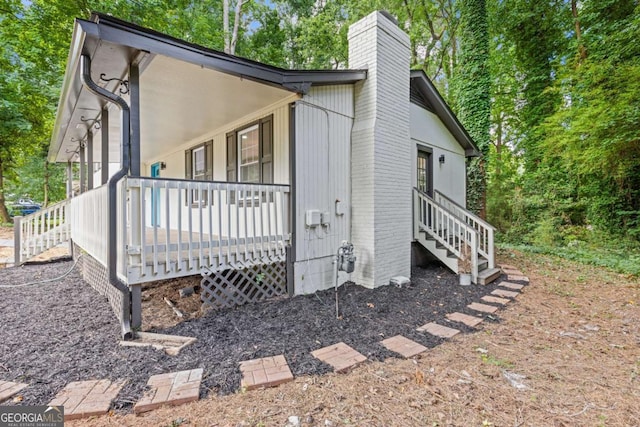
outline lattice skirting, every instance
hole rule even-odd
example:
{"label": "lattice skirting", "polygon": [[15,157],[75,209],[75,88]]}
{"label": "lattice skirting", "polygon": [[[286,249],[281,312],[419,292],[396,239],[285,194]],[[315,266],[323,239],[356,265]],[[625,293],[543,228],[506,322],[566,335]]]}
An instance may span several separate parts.
{"label": "lattice skirting", "polygon": [[287,267],[286,258],[284,254],[273,256],[266,256],[262,258],[220,265],[212,269],[203,269],[201,274],[203,278],[201,282],[201,300],[216,309],[236,306],[259,301],[276,296],[287,294]]}
{"label": "lattice skirting", "polygon": [[[106,297],[116,317],[120,320],[121,324],[125,321],[122,319],[123,293],[118,289],[110,284],[108,277],[108,271],[106,267],[89,255],[84,253],[78,262],[83,279],[95,290],[101,295]],[[74,243],[74,258],[77,258],[84,251]]]}

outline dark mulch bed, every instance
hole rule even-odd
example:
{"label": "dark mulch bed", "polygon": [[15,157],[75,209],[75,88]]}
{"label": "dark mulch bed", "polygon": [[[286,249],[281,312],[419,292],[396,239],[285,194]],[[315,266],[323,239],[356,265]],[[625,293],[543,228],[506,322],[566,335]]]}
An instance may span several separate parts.
{"label": "dark mulch bed", "polygon": [[[341,319],[336,319],[333,289],[310,295],[279,299],[228,310],[210,312],[204,317],[187,321],[172,328],[154,332],[197,337],[198,341],[173,358],[150,348],[122,347],[118,345],[120,329],[106,300],[83,282],[77,270],[55,283],[10,289],[0,288],[0,379],[30,383],[30,387],[23,390],[23,404],[45,404],[70,381],[106,378],[113,379],[126,378],[130,380],[115,402],[116,409],[127,410],[139,399],[150,375],[184,369],[204,368],[202,396],[210,393],[229,394],[237,390],[240,382],[239,361],[284,353],[294,375],[321,374],[330,371],[330,367],[312,357],[310,351],[342,341],[374,361],[395,356],[379,344],[382,339],[401,334],[428,347],[436,346],[441,340],[416,331],[416,327],[432,321],[446,325],[445,314],[457,311],[473,314],[465,306],[495,289],[496,285],[462,287],[457,284],[457,276],[438,266],[429,268],[414,269],[412,285],[402,288],[390,286],[369,290],[353,284],[345,284],[339,290]],[[72,267],[72,262],[66,262],[0,270],[0,285],[15,284],[59,276]],[[465,333],[473,330],[455,325]],[[498,321],[497,316],[487,316],[490,321]]]}

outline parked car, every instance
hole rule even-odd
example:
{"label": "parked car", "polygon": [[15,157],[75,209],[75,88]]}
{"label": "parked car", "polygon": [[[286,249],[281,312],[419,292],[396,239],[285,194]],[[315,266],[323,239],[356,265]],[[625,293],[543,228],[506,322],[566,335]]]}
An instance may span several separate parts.
{"label": "parked car", "polygon": [[30,214],[37,211],[41,209],[41,205],[28,198],[22,198],[13,204],[12,209],[12,215],[14,216],[18,215],[22,216]]}

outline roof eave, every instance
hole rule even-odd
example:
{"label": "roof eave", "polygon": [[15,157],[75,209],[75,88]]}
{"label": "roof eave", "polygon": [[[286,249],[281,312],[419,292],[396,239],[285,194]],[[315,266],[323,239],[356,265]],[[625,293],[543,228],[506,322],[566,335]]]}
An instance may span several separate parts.
{"label": "roof eave", "polygon": [[82,27],[81,20],[76,19],[72,36],[71,48],[68,56],[67,63],[59,100],[57,112],[50,145],[48,153],[48,162],[55,162],[62,142],[61,137],[66,129],[64,116],[68,109],[59,107],[65,106],[69,97],[72,85],[78,66],[80,57],[83,52],[86,37],[86,33]]}
{"label": "roof eave", "polygon": [[366,70],[311,70],[307,71],[283,69],[200,46],[102,14],[94,13],[91,19],[96,26],[100,39],[111,43],[124,45],[140,50],[164,55],[233,75],[284,88],[293,92],[304,93],[311,85],[324,84],[347,84],[366,79]]}

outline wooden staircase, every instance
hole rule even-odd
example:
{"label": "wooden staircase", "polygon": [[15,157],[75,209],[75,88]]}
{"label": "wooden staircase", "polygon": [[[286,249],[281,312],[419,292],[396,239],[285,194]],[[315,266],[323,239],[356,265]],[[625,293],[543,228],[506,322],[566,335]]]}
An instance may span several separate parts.
{"label": "wooden staircase", "polygon": [[414,188],[414,239],[440,260],[446,266],[455,273],[459,273],[459,266],[464,252],[462,248],[466,246],[470,249],[472,282],[483,285],[490,283],[500,276],[501,270],[495,267],[494,236],[495,228],[435,190],[433,199],[424,193]]}

